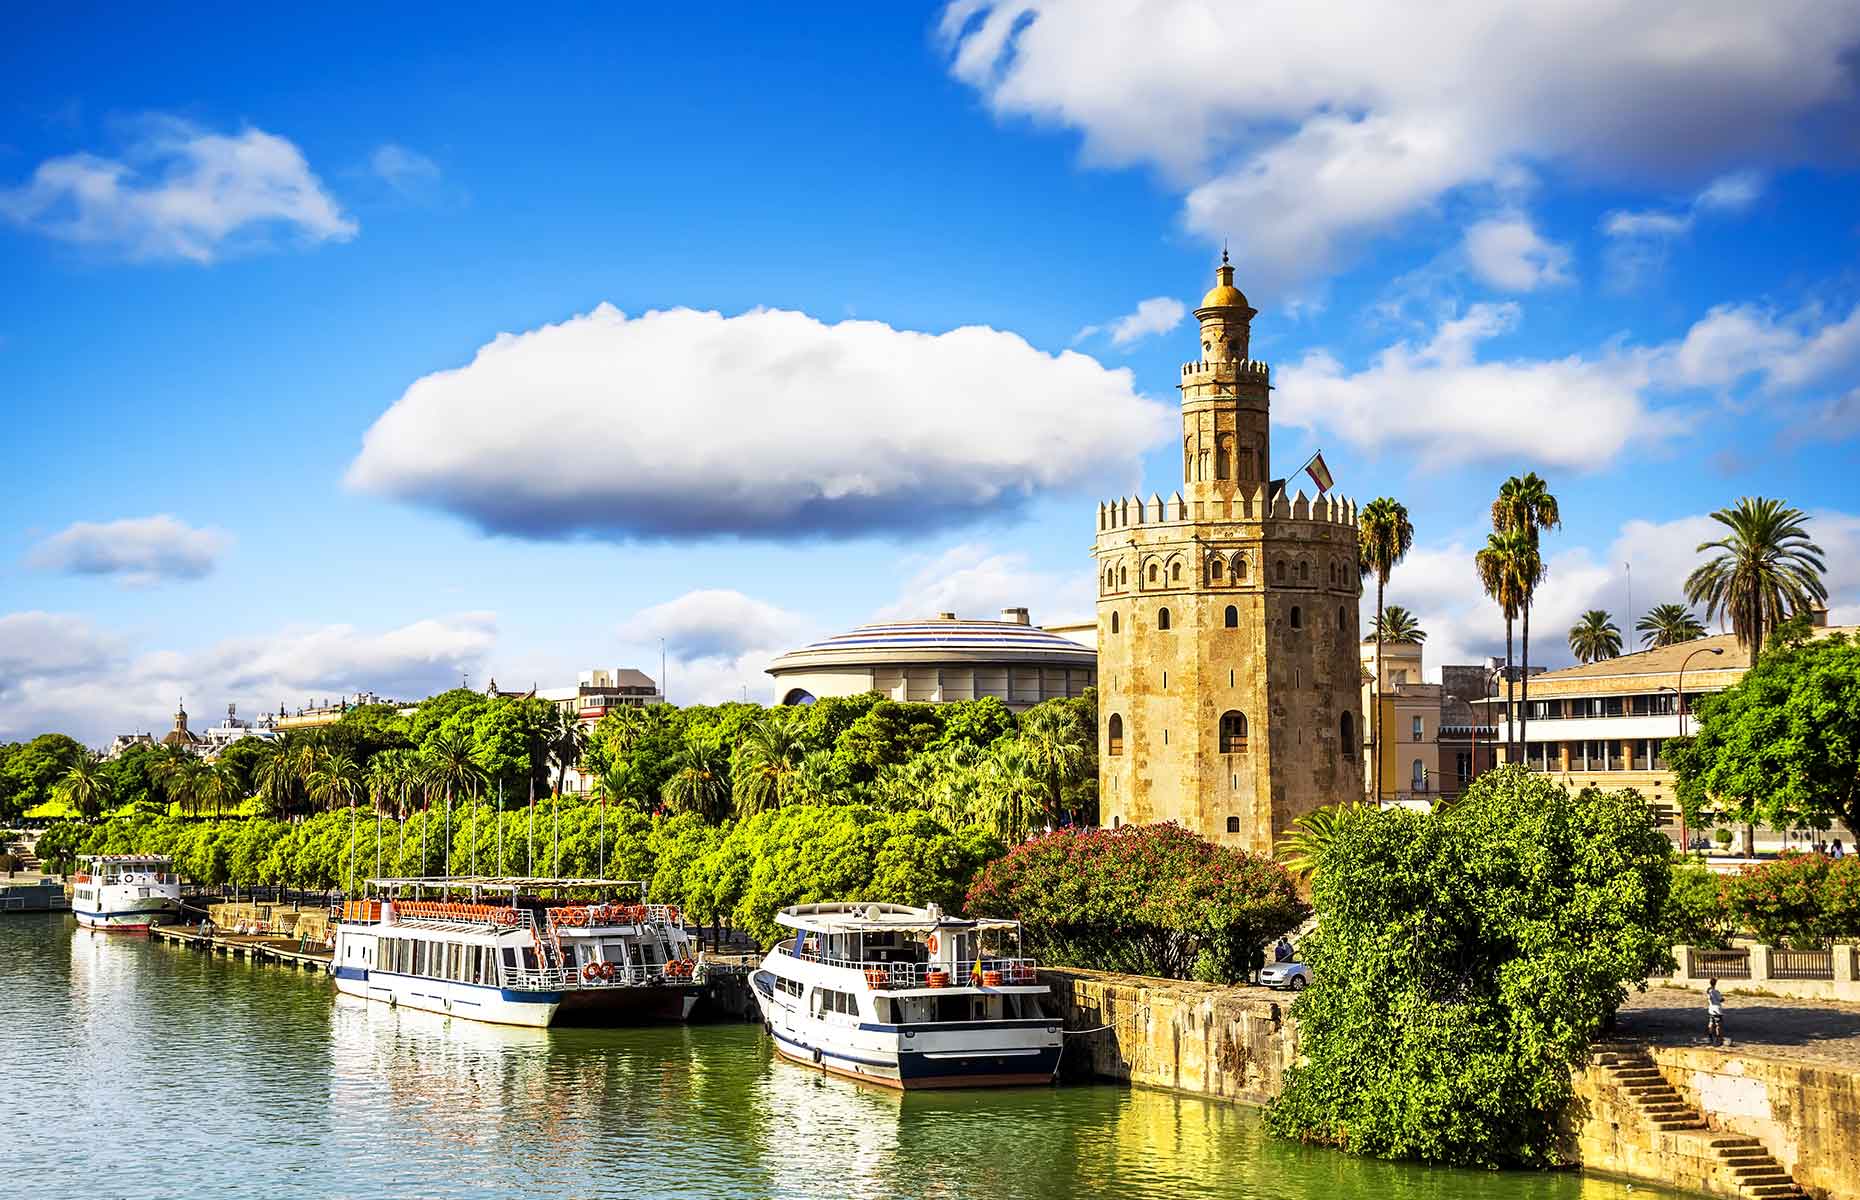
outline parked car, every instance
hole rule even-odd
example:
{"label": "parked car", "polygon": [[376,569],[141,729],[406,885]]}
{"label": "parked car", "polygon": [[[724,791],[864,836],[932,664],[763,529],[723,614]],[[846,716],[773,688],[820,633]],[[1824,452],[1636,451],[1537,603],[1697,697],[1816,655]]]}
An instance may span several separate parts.
{"label": "parked car", "polygon": [[1312,978],[1310,968],[1305,964],[1297,962],[1281,962],[1267,965],[1259,971],[1258,978],[1260,985],[1278,990],[1302,991],[1308,986]]}

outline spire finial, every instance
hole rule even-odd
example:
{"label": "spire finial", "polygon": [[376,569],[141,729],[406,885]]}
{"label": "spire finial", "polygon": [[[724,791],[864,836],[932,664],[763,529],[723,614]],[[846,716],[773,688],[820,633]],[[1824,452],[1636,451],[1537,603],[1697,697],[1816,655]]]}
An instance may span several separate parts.
{"label": "spire finial", "polygon": [[1222,264],[1226,266],[1229,262],[1228,245],[1227,239],[1224,238],[1223,243],[1222,260]]}

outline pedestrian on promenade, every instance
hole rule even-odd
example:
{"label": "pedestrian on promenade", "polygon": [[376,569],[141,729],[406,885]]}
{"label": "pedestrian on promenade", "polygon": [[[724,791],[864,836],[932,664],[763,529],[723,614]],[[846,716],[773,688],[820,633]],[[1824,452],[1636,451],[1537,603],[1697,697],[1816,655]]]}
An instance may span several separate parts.
{"label": "pedestrian on promenade", "polygon": [[1260,970],[1265,966],[1266,959],[1263,947],[1255,943],[1248,950],[1248,983],[1257,984]]}
{"label": "pedestrian on promenade", "polygon": [[1723,997],[1718,988],[1716,977],[1709,980],[1706,996],[1708,1004],[1708,1038],[1713,1046],[1720,1046],[1723,1042]]}
{"label": "pedestrian on promenade", "polygon": [[1284,963],[1293,961],[1295,954],[1294,947],[1287,937],[1282,935],[1274,948],[1274,960],[1278,963]]}
{"label": "pedestrian on promenade", "polygon": [[1829,853],[1832,858],[1837,859],[1845,858],[1845,852],[1841,838],[1834,839]]}

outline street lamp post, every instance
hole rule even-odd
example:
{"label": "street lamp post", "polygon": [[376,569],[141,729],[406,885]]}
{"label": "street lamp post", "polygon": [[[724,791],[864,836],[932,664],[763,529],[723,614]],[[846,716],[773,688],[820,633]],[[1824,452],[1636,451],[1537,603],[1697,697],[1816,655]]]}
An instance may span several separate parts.
{"label": "street lamp post", "polygon": [[[1702,653],[1708,653],[1715,656],[1722,656],[1723,648],[1714,646],[1698,647],[1688,654],[1682,661],[1678,674],[1675,687],[1678,737],[1685,737],[1685,713],[1683,683],[1686,668],[1694,657]],[[1682,853],[1689,853],[1688,834],[1683,809],[1681,805],[1682,831]]]}

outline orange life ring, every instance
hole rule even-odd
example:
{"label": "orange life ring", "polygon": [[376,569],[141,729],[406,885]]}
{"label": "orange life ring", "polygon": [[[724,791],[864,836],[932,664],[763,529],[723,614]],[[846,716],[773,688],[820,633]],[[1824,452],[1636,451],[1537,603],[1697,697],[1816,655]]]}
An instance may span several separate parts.
{"label": "orange life ring", "polygon": [[592,982],[599,974],[600,963],[590,962],[583,966],[581,972],[583,980],[587,982]]}
{"label": "orange life ring", "polygon": [[926,947],[929,953],[933,955],[938,952],[939,944],[937,933],[933,932],[926,938]]}
{"label": "orange life ring", "polygon": [[515,907],[502,909],[498,918],[498,923],[505,926],[515,926],[520,921]]}
{"label": "orange life ring", "polygon": [[604,961],[599,964],[600,974],[603,980],[610,980],[614,977],[615,971],[614,964],[609,961]]}
{"label": "orange life ring", "polygon": [[680,920],[680,912],[676,906],[668,906],[666,910],[666,919],[669,924],[678,924]]}

